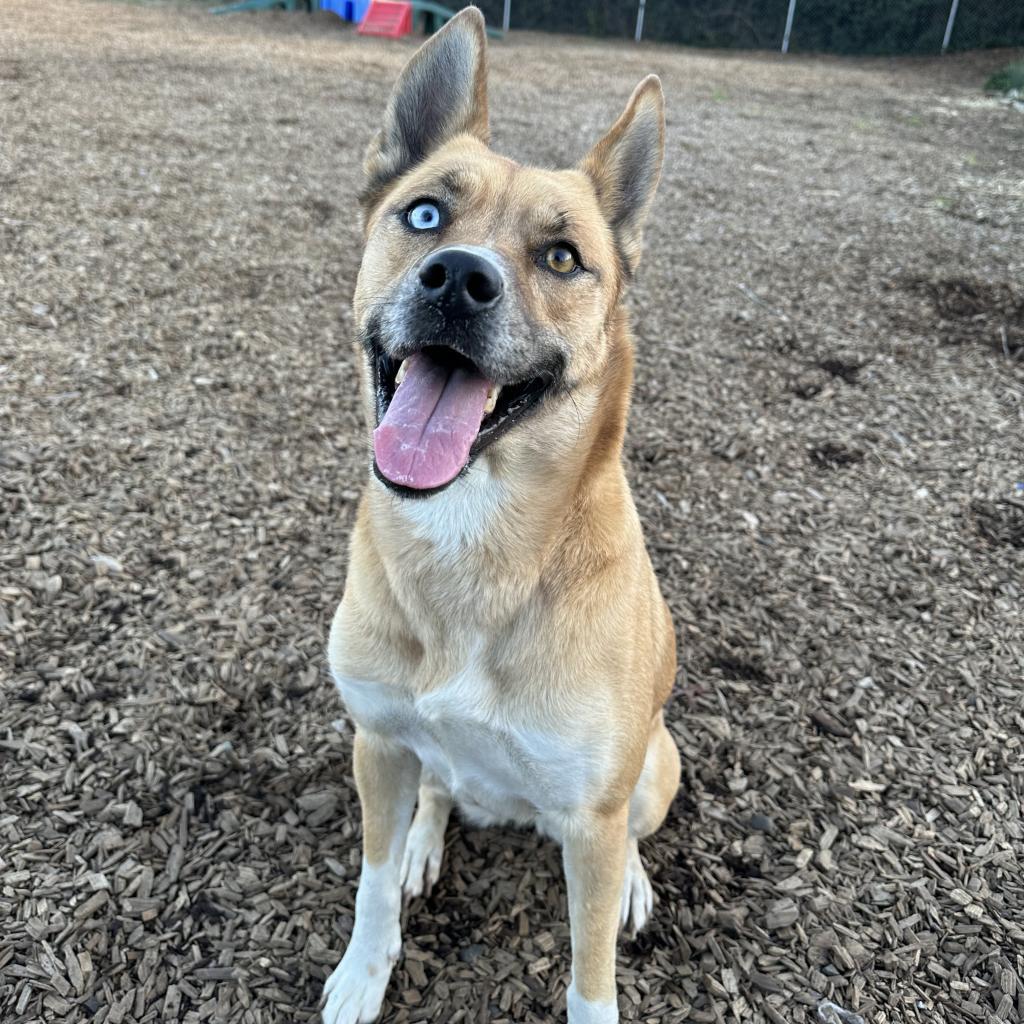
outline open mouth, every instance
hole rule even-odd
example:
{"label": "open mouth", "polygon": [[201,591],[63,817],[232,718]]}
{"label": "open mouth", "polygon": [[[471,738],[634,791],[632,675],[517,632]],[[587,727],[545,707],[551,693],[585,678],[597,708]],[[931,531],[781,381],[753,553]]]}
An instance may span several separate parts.
{"label": "open mouth", "polygon": [[520,383],[499,384],[488,379],[472,361],[448,346],[427,346],[399,363],[374,345],[374,362],[378,426],[374,432],[374,468],[378,477],[391,488],[407,495],[426,496],[448,485],[488,446],[531,411],[555,382],[556,375],[548,370]]}

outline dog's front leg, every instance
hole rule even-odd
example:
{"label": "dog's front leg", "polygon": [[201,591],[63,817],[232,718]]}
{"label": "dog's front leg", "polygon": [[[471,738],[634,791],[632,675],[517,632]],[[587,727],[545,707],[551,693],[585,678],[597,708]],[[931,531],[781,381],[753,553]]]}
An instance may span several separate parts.
{"label": "dog's front leg", "polygon": [[377,1019],[392,968],[400,953],[401,866],[420,775],[420,764],[416,756],[382,736],[361,729],[356,732],[354,751],[354,772],[362,810],[363,853],[353,932],[345,954],[325,985],[324,1024],[366,1024]]}
{"label": "dog's front leg", "polygon": [[572,981],[567,994],[569,1024],[616,1024],[619,1018],[616,997],[616,948],[626,856],[628,809],[624,806],[610,813],[590,813],[571,821],[563,835],[563,854],[567,884],[572,946]]}

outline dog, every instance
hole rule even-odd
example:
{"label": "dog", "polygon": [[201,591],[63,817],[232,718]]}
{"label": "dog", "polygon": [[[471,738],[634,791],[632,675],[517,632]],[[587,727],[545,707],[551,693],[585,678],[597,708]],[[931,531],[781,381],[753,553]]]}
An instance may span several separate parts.
{"label": "dog", "polygon": [[352,1024],[377,1020],[400,945],[401,897],[421,895],[439,878],[448,818],[454,805],[473,823],[529,823],[562,845],[571,931],[572,969],[567,998],[569,1024],[618,1022],[614,957],[619,929],[642,927],[652,910],[652,889],[638,852],[638,841],[658,829],[679,786],[681,760],[662,713],[677,671],[674,626],[654,574],[621,460],[633,369],[633,343],[622,302],[641,255],[641,231],[660,177],[664,146],[664,101],[655,76],[641,81],[618,120],[575,169],[552,171],[525,167],[489,149],[485,22],[477,8],[466,8],[420,47],[401,73],[365,162],[365,246],[353,302],[364,409],[373,434],[373,464],[353,528],[346,589],[331,626],[327,659],[354,726],[354,774],[362,808],[362,859],[352,935],[343,958],[326,983],[321,1011],[325,1024]]}

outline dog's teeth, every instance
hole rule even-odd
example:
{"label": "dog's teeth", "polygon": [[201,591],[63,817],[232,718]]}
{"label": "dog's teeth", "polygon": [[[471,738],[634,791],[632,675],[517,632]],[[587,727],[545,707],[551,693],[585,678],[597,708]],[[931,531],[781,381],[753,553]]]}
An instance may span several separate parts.
{"label": "dog's teeth", "polygon": [[409,360],[407,357],[401,364],[397,372],[395,380],[396,387],[402,383],[407,370]]}
{"label": "dog's teeth", "polygon": [[492,386],[488,391],[486,401],[484,408],[484,414],[488,415],[494,411],[501,388],[500,386]]}

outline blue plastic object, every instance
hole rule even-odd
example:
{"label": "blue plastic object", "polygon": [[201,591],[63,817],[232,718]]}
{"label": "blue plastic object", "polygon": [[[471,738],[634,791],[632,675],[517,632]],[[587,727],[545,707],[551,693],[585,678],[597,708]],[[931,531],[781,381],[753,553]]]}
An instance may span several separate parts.
{"label": "blue plastic object", "polygon": [[345,20],[358,24],[362,21],[370,4],[370,0],[320,0],[320,9],[329,10]]}

